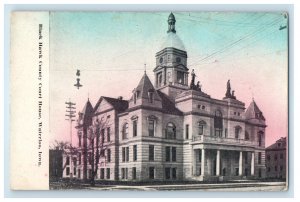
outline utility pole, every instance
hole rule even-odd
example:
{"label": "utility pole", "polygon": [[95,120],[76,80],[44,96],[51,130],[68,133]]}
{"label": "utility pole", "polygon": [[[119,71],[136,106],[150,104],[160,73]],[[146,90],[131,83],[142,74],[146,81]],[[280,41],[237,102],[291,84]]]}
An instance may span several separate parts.
{"label": "utility pole", "polygon": [[67,117],[66,120],[69,121],[70,125],[70,147],[71,145],[70,151],[71,155],[70,162],[70,178],[74,177],[73,176],[73,156],[72,151],[73,153],[72,144],[72,122],[76,120],[72,118],[76,117],[75,116],[76,110],[75,106],[76,104],[71,102],[70,98],[69,101],[70,102],[65,102],[66,106],[66,112],[65,116]]}

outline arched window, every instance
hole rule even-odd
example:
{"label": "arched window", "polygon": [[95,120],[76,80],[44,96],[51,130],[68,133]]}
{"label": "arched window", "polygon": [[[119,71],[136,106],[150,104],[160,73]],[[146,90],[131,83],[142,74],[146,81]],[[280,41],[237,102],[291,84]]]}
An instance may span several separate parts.
{"label": "arched window", "polygon": [[122,128],[122,139],[127,139],[128,137],[128,123],[125,123]]}
{"label": "arched window", "polygon": [[236,126],[235,129],[235,137],[236,139],[240,139],[240,135],[242,128],[240,126]]}
{"label": "arched window", "polygon": [[262,146],[262,142],[264,133],[263,131],[259,131],[258,134],[258,145],[261,146]]}
{"label": "arched window", "polygon": [[204,133],[204,129],[206,125],[206,122],[202,120],[199,122],[198,123],[198,135],[203,135]]}
{"label": "arched window", "polygon": [[214,121],[215,135],[215,136],[222,137],[223,124],[222,115],[221,111],[217,110],[218,111],[215,111]]}
{"label": "arched window", "polygon": [[245,140],[249,140],[250,139],[250,135],[249,135],[248,131],[245,131]]}
{"label": "arched window", "polygon": [[166,133],[166,138],[169,139],[176,139],[176,127],[173,123],[169,123],[167,124]]}

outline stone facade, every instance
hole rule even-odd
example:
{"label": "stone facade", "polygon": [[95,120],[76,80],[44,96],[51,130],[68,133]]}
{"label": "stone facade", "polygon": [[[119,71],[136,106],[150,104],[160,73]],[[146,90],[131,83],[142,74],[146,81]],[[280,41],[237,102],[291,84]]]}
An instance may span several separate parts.
{"label": "stone facade", "polygon": [[[130,181],[144,181],[155,180],[159,181],[174,180],[188,180],[213,181],[252,178],[265,178],[265,130],[266,126],[263,114],[253,100],[249,107],[245,109],[245,104],[236,98],[231,90],[230,81],[228,81],[225,96],[222,100],[215,99],[201,90],[201,85],[195,83],[195,75],[192,71],[190,84],[188,81],[189,71],[187,67],[187,53],[182,42],[176,34],[175,25],[175,16],[171,14],[168,20],[169,29],[162,50],[156,54],[156,66],[154,70],[155,80],[153,85],[145,72],[141,80],[132,93],[130,100],[125,100],[118,98],[101,97],[94,108],[88,101],[78,120],[78,135],[81,139],[80,152],[81,161],[76,166],[78,170],[77,174],[78,178],[88,179],[95,167],[95,160],[92,166],[87,160],[91,151],[96,151],[90,147],[96,142],[89,142],[89,138],[92,134],[101,135],[101,131],[105,131],[103,144],[98,145],[99,152],[103,151],[99,158],[96,179]],[[78,173],[83,173],[79,177]]]}

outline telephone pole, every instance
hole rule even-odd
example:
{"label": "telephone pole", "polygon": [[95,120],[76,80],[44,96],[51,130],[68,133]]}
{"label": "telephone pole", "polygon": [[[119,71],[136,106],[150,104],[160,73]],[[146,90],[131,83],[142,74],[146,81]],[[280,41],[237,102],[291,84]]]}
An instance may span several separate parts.
{"label": "telephone pole", "polygon": [[71,146],[70,150],[71,154],[70,163],[70,178],[74,177],[73,176],[73,168],[72,166],[73,162],[72,145],[72,122],[76,120],[72,118],[74,118],[75,117],[76,109],[75,107],[76,103],[72,103],[70,99],[69,98],[69,102],[65,102],[66,106],[66,112],[65,116],[67,117],[66,120],[69,121],[70,125],[70,146]]}

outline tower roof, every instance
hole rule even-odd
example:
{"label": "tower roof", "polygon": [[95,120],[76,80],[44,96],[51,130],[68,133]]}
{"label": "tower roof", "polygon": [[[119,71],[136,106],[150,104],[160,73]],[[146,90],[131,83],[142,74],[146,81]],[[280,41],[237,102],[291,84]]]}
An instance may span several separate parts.
{"label": "tower roof", "polygon": [[246,119],[256,119],[265,120],[265,119],[262,112],[257,105],[253,99],[246,111],[245,115]]}
{"label": "tower roof", "polygon": [[185,47],[182,41],[178,36],[176,33],[170,32],[166,35],[168,36],[163,37],[162,42],[162,46],[161,44],[160,50],[164,49],[165,48],[174,48],[184,51],[186,51]]}
{"label": "tower roof", "polygon": [[162,40],[161,50],[165,48],[175,48],[184,51],[186,51],[183,43],[180,38],[176,35],[176,31],[175,26],[176,20],[174,14],[171,12],[169,16],[167,21],[168,23],[168,27],[167,36],[165,36]]}
{"label": "tower roof", "polygon": [[148,99],[148,92],[153,92],[153,96],[154,100],[158,100],[161,101],[161,99],[154,88],[154,87],[151,82],[149,78],[145,72],[138,85],[135,90],[135,92],[139,92],[139,96],[137,97],[141,97],[145,99]]}
{"label": "tower roof", "polygon": [[85,115],[83,116],[90,115],[93,113],[93,107],[89,100],[89,98],[85,105],[82,111],[82,113]]}

